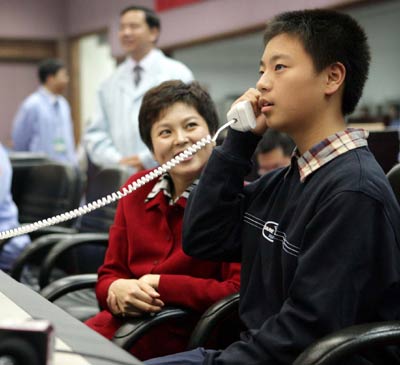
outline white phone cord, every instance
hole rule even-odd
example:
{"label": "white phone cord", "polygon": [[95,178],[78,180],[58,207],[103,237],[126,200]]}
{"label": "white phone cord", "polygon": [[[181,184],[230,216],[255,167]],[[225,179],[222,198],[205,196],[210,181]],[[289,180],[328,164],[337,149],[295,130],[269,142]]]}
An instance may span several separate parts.
{"label": "white phone cord", "polygon": [[227,127],[236,122],[237,120],[233,119],[218,129],[218,130],[213,138],[209,135],[191,146],[177,156],[145,175],[118,191],[83,206],[62,214],[26,225],[1,232],[0,233],[0,240],[10,238],[35,231],[42,228],[58,224],[62,222],[70,220],[88,213],[94,210],[114,202],[122,198],[136,190],[143,185],[160,176],[164,173],[170,170],[178,164],[186,159],[208,144],[215,142],[220,132]]}

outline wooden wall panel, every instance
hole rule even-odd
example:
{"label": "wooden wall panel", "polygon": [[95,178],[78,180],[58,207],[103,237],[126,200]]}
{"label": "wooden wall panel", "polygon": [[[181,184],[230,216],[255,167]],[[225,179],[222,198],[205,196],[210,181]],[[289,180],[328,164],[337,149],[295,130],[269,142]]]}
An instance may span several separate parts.
{"label": "wooden wall panel", "polygon": [[0,61],[5,61],[32,62],[39,61],[43,59],[57,56],[57,42],[50,40],[31,40],[9,39],[0,39]]}

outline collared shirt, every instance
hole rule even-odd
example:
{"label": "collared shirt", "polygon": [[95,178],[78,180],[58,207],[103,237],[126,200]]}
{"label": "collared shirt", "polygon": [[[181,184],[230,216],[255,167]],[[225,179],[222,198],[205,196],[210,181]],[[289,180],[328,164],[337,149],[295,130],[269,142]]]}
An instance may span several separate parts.
{"label": "collared shirt", "polygon": [[151,72],[155,61],[156,62],[157,62],[158,54],[158,50],[156,49],[152,49],[149,53],[138,62],[131,57],[128,57],[126,61],[129,68],[133,71],[136,66],[140,66],[142,70],[142,73]]}
{"label": "collared shirt", "polygon": [[174,199],[172,197],[171,186],[172,188],[172,179],[168,173],[164,173],[159,179],[159,181],[155,184],[153,188],[147,196],[144,202],[148,202],[156,197],[155,196],[161,192],[167,197],[169,205],[173,205],[177,203],[181,198],[187,200],[190,193],[193,189],[198,183],[198,178],[192,184],[188,186],[182,194],[178,197]]}
{"label": "collared shirt", "polygon": [[[19,226],[18,217],[18,211],[16,206],[12,199],[10,191],[11,190],[12,170],[7,153],[3,146],[0,143],[0,231],[5,231]],[[9,242],[7,242],[0,252],[0,269],[5,270],[9,270],[13,262],[23,250],[30,242],[29,236],[25,235],[12,238]]]}
{"label": "collared shirt", "polygon": [[77,163],[70,108],[66,100],[61,96],[57,96],[51,93],[42,86],[37,91],[29,96],[22,104],[14,120],[12,135],[14,147],[15,151],[26,151],[44,153],[50,158],[59,161],[76,165]]}
{"label": "collared shirt", "polygon": [[41,91],[46,95],[47,95],[53,105],[55,105],[58,101],[60,98],[60,97],[56,95],[51,92],[45,87],[40,87]]}
{"label": "collared shirt", "polygon": [[367,142],[368,132],[362,129],[348,128],[346,130],[333,134],[317,144],[300,156],[297,148],[293,153],[298,157],[297,162],[300,175],[300,179],[303,183],[306,178],[325,164],[346,152],[356,148],[367,146]]}

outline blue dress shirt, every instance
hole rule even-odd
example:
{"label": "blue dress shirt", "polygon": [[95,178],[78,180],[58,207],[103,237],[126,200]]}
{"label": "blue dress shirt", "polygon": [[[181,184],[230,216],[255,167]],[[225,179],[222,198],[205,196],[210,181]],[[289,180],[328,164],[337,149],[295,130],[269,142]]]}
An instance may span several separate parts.
{"label": "blue dress shirt", "polygon": [[77,165],[77,157],[75,151],[75,147],[72,124],[70,108],[64,97],[52,94],[43,87],[41,87],[34,93],[29,96],[22,104],[15,118],[13,126],[12,135],[15,151],[28,151],[32,152],[45,153],[49,158],[66,163]]}
{"label": "blue dress shirt", "polygon": [[[19,226],[18,217],[18,211],[16,206],[12,199],[11,192],[12,168],[6,151],[0,143],[0,231],[4,231]],[[12,264],[22,251],[31,241],[28,235],[13,237],[9,242],[8,241],[0,252],[0,269],[8,271],[11,268]]]}

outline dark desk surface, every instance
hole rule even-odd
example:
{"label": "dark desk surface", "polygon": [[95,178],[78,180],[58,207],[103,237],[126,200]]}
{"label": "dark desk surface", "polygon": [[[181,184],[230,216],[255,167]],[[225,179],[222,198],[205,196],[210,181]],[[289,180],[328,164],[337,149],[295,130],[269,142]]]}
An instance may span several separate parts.
{"label": "dark desk surface", "polygon": [[[0,292],[13,302],[15,306],[25,311],[34,319],[47,319],[52,323],[55,329],[55,335],[71,348],[73,352],[89,354],[95,356],[107,358],[105,359],[100,359],[89,356],[83,356],[85,361],[81,362],[93,365],[113,365],[113,360],[118,364],[128,364],[137,365],[144,364],[106,339],[90,329],[85,325],[42,297],[31,289],[16,281],[0,270]],[[73,355],[68,354],[63,357],[66,361],[57,361],[60,356],[56,358],[55,365],[78,364],[78,359]],[[11,319],[9,318],[4,318],[0,310],[0,319]],[[0,296],[0,308],[1,306],[1,300],[6,300]]]}

